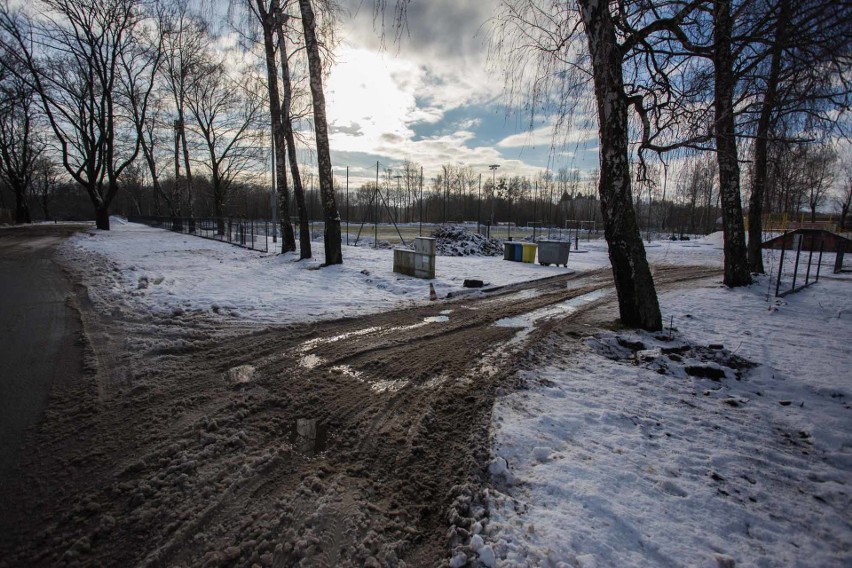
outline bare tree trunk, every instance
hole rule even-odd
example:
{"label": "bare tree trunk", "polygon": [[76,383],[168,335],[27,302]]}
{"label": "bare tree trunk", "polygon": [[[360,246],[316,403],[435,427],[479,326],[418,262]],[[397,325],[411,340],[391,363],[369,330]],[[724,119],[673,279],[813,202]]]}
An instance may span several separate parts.
{"label": "bare tree trunk", "polygon": [[279,42],[279,55],[281,62],[283,96],[281,112],[281,119],[284,137],[287,145],[287,151],[299,219],[300,231],[300,259],[312,258],[310,227],[304,192],[302,184],[295,144],[295,138],[292,125],[292,118],[290,113],[292,100],[292,89],[290,77],[288,54],[286,47],[286,38],[283,27],[284,16],[280,15],[280,8],[277,0],[273,0],[271,9],[275,15],[276,31]]}
{"label": "bare tree trunk", "polygon": [[322,84],[322,67],[317,39],[315,32],[315,20],[311,0],[299,0],[309,68],[317,151],[318,170],[322,204],[324,210],[325,232],[325,265],[342,264],[340,216],[336,204],[333,182],[324,95]]}
{"label": "bare tree trunk", "polygon": [[15,192],[16,207],[15,212],[15,223],[20,224],[24,223],[28,224],[32,222],[31,216],[27,202],[25,191],[16,189]]}
{"label": "bare tree trunk", "polygon": [[641,239],[631,196],[628,148],[627,99],[625,95],[622,71],[622,56],[617,41],[608,3],[602,0],[578,0],[585,29],[591,57],[598,114],[601,170],[598,189],[601,201],[601,210],[617,294],[621,321],[624,325],[654,331],[662,328],[661,316],[653,279]]}
{"label": "bare tree trunk", "polygon": [[275,151],[276,188],[279,214],[282,237],[282,253],[291,252],[296,250],[294,231],[290,220],[289,191],[286,181],[286,142],[282,123],[281,108],[278,86],[278,74],[275,60],[274,33],[275,28],[273,10],[266,10],[263,0],[256,0],[257,8],[263,30],[266,68],[269,93],[269,105]]}
{"label": "bare tree trunk", "polygon": [[724,284],[731,287],[748,285],[752,282],[747,258],[743,218],[740,193],[740,173],[737,152],[736,129],[733,102],[733,97],[736,80],[733,69],[734,57],[731,51],[731,40],[733,29],[730,0],[716,0],[713,5],[714,29],[714,42],[713,53],[715,92],[715,130],[724,234]]}
{"label": "bare tree trunk", "polygon": [[108,205],[103,204],[95,205],[96,219],[96,228],[100,230],[110,230],[110,225]]}
{"label": "bare tree trunk", "polygon": [[184,161],[184,165],[186,172],[186,183],[187,197],[188,215],[190,218],[194,217],[193,201],[192,196],[193,185],[192,180],[192,175],[190,163],[188,145],[185,130],[185,126],[184,111],[183,107],[179,107],[178,110],[179,118],[181,126],[180,137],[182,144],[182,150]]}

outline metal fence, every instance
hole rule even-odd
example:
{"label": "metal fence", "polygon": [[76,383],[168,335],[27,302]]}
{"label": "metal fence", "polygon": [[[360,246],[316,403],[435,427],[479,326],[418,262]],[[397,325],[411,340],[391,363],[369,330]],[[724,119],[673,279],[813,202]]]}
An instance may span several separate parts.
{"label": "metal fence", "polygon": [[268,220],[260,220],[225,218],[195,218],[142,216],[140,217],[129,217],[129,221],[185,234],[189,234],[208,239],[221,241],[245,248],[262,252],[270,252],[270,240],[276,240],[273,233],[275,228],[272,222]]}
{"label": "metal fence", "polygon": [[[797,233],[792,235],[792,246],[788,251],[786,238],[781,239],[782,245],[778,267],[775,296],[782,297],[801,290],[819,280],[820,272],[825,244],[824,238],[816,234],[805,234]],[[791,258],[785,258],[789,252]],[[817,258],[814,258],[816,252]]]}

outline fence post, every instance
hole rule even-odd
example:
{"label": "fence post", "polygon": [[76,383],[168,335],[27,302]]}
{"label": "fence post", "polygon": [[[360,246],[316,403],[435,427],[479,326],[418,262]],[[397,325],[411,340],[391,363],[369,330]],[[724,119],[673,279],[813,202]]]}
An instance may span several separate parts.
{"label": "fence post", "polygon": [[818,263],[815,281],[817,283],[819,279],[822,260],[824,250],[825,240],[824,234],[821,239],[820,246],[820,250],[818,259]]}
{"label": "fence post", "polygon": [[806,271],[806,277],[805,286],[809,286],[809,277],[811,269],[815,235],[812,234],[812,238],[811,239],[807,270]]}
{"label": "fence post", "polygon": [[803,238],[801,233],[799,232],[797,242],[797,248],[796,257],[794,265],[793,282],[792,280],[791,291],[795,290],[799,264],[800,260],[800,255],[802,247]]}
{"label": "fence post", "polygon": [[783,234],[781,242],[782,244],[781,256],[780,256],[778,272],[776,287],[775,296],[778,297],[779,293],[782,273],[784,260],[786,249],[786,240],[787,230]]}

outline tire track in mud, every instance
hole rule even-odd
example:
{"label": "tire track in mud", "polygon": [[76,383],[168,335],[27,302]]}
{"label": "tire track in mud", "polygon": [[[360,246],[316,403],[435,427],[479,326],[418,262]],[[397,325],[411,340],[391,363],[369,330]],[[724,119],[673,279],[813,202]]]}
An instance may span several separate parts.
{"label": "tire track in mud", "polygon": [[[100,319],[87,307],[97,367],[91,380],[105,383],[76,426],[67,422],[46,432],[73,440],[76,431],[89,432],[56,452],[52,460],[34,459],[32,476],[49,476],[71,463],[78,477],[60,476],[63,485],[38,492],[43,501],[31,503],[35,518],[1,549],[3,565],[278,566],[425,566],[445,563],[452,546],[463,543],[482,511],[476,497],[488,452],[488,430],[495,391],[508,381],[526,356],[528,345],[511,318],[539,313],[533,336],[613,302],[612,281],[609,270],[566,275],[408,309],[352,319],[287,326],[228,326],[190,315],[159,320],[154,334],[150,321]],[[659,287],[676,285],[679,280],[718,275],[707,268],[657,267],[655,277]],[[242,383],[227,378],[229,369],[251,364]],[[567,311],[553,308],[586,297]],[[60,397],[57,413],[74,406]],[[120,372],[103,364],[126,366]]]}

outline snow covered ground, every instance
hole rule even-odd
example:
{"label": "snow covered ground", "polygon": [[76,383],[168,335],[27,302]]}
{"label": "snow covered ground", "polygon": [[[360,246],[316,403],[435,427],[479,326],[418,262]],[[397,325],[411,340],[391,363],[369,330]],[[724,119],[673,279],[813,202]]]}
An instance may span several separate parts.
{"label": "snow covered ground", "polygon": [[[667,331],[656,335],[627,332],[604,332],[568,353],[557,334],[537,347],[549,364],[521,372],[525,388],[502,396],[494,408],[492,482],[489,492],[490,522],[472,539],[470,560],[503,566],[843,566],[852,564],[852,359],[848,347],[852,332],[852,277],[830,275],[831,258],[826,257],[820,283],[780,301],[767,294],[774,284],[764,277],[747,289],[728,290],[715,281],[687,291],[664,292],[659,296]],[[78,263],[103,270],[100,285],[89,290],[111,309],[159,313],[202,312],[214,318],[279,323],[352,316],[428,302],[429,282],[392,273],[392,250],[344,247],[344,265],[318,269],[323,260],[321,242],[314,245],[315,259],[299,262],[291,255],[265,255],[217,242],[116,221],[111,232],[88,231],[68,241],[61,253]],[[435,287],[440,297],[465,291],[462,280],[475,277],[496,286],[563,273],[565,268],[503,261],[500,257],[438,257]],[[650,262],[660,264],[722,265],[721,236],[714,235],[697,241],[657,241],[646,247]],[[581,271],[609,266],[603,241],[579,241],[581,252],[572,251],[567,270]]]}
{"label": "snow covered ground", "polygon": [[566,353],[555,338],[542,348],[551,364],[522,373],[527,388],[500,398],[494,410],[494,489],[490,492],[491,522],[481,546],[487,559],[496,554],[499,566],[739,566],[852,566],[852,412],[852,280],[823,274],[818,284],[780,301],[767,296],[768,277],[745,289],[732,290],[718,286],[662,294],[660,298],[667,325],[673,316],[676,332],[653,335],[628,332],[599,334],[579,352]]}
{"label": "snow covered ground", "polygon": [[[344,264],[319,270],[324,259],[322,243],[313,243],[314,259],[297,262],[298,256],[266,254],[245,250],[231,245],[127,222],[115,217],[110,232],[90,230],[75,237],[64,247],[64,253],[80,262],[99,262],[105,269],[107,281],[94,292],[104,295],[103,300],[110,305],[161,313],[196,311],[244,320],[281,323],[361,315],[429,301],[429,282],[393,273],[393,250],[346,246],[343,250]],[[572,251],[568,268],[504,261],[499,257],[438,257],[436,263],[437,278],[432,281],[439,297],[467,291],[462,285],[465,279],[481,279],[489,286],[500,286],[564,273],[571,270],[586,270],[608,266],[605,242],[599,240],[581,241],[578,254]],[[681,263],[686,250],[691,263],[720,265],[721,244],[716,238],[705,242],[656,242],[647,249],[652,262]]]}

